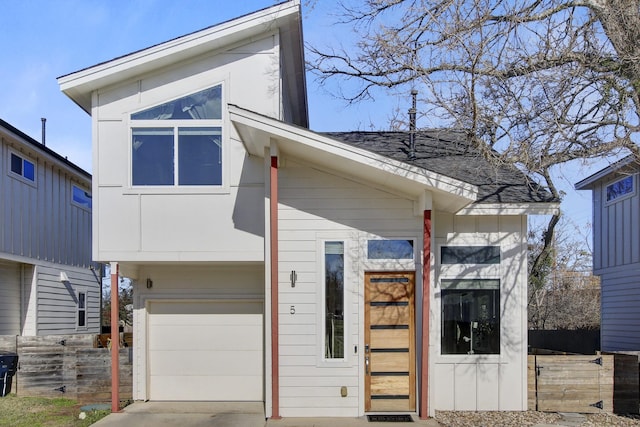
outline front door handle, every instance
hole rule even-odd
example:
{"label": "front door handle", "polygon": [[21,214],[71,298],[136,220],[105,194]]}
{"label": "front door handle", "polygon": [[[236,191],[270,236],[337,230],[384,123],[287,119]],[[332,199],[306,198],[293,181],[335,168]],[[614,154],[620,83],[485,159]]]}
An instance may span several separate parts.
{"label": "front door handle", "polygon": [[368,376],[369,372],[369,356],[366,356],[365,359],[365,372]]}

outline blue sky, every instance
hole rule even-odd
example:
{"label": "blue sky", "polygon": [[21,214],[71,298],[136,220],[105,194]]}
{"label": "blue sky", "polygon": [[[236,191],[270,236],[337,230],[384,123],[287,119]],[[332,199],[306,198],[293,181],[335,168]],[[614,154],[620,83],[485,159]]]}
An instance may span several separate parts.
{"label": "blue sky", "polygon": [[[40,141],[42,116],[47,118],[47,146],[87,170],[91,172],[91,118],[61,92],[55,78],[81,69],[277,3],[272,0],[187,0],[178,2],[163,0],[3,0],[2,5],[3,22],[0,28],[0,51],[2,55],[0,66],[0,118]],[[372,122],[383,129],[396,108],[405,111],[410,101],[396,95],[380,96],[375,101],[348,107],[341,101],[332,97],[309,76],[308,87],[311,128],[318,131],[341,130],[369,130]],[[303,9],[303,26],[305,43],[328,45],[350,37],[349,28],[333,26],[335,5],[334,0],[318,0],[312,9]],[[568,194],[562,209],[577,223],[582,224],[591,220],[591,193],[573,191],[573,183],[595,172],[601,165],[593,165],[583,169],[577,166],[564,169],[565,182],[562,189]]]}

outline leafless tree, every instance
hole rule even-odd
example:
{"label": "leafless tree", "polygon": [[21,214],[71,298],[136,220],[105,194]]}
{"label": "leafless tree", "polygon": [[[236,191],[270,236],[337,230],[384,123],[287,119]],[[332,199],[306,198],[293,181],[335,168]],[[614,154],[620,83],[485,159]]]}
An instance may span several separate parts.
{"label": "leafless tree", "polygon": [[[640,3],[635,0],[342,0],[340,20],[354,35],[343,40],[353,40],[353,44],[338,46],[308,46],[309,68],[316,73],[320,85],[337,78],[341,83],[339,96],[352,103],[373,98],[379,89],[408,94],[411,89],[420,89],[423,116],[444,126],[464,129],[480,153],[492,161],[516,165],[549,189],[559,200],[562,195],[554,181],[554,168],[567,162],[628,154],[640,159],[640,149],[636,144],[640,122]],[[549,258],[554,229],[560,219],[557,215],[551,218],[544,232],[543,246],[532,260],[532,274],[537,275]]]}
{"label": "leafless tree", "polygon": [[[550,255],[545,262],[538,266],[538,275],[529,275],[528,294],[528,316],[530,329],[597,329],[600,324],[600,290],[599,279],[591,272],[592,253],[588,243],[590,239],[582,230],[571,224],[565,218],[559,223],[550,248]],[[530,257],[536,256],[544,244],[544,228],[533,228],[529,234]]]}

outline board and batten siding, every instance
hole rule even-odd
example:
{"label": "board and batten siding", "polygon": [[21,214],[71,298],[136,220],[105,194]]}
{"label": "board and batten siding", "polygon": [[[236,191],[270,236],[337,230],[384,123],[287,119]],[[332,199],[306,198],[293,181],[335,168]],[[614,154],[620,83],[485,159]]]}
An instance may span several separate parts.
{"label": "board and batten siding", "polygon": [[[412,201],[309,166],[287,158],[286,165],[279,170],[279,275],[280,414],[285,417],[312,416],[360,416],[361,407],[359,367],[362,351],[355,352],[355,346],[361,347],[360,329],[363,315],[359,307],[363,289],[363,258],[367,256],[359,250],[359,241],[367,236],[410,236],[419,239],[421,231],[421,218],[414,216]],[[322,360],[322,281],[323,249],[322,242],[328,240],[345,241],[345,315],[346,319],[345,362]],[[292,288],[289,277],[292,270],[297,274],[296,285]],[[347,388],[347,397],[341,397],[340,391],[343,386]]]}
{"label": "board and batten siding", "polygon": [[[74,266],[89,266],[91,261],[91,212],[72,203],[72,184],[90,192],[90,181],[85,177],[78,177],[68,169],[64,169],[32,147],[0,135],[1,142],[0,183],[0,194],[2,198],[2,207],[0,213],[0,253]],[[36,178],[33,184],[15,177],[10,168],[10,152],[14,152],[33,162],[36,166]]]}
{"label": "board and batten siding", "polygon": [[[431,326],[430,391],[430,411],[433,416],[436,410],[527,410],[527,278],[526,249],[527,221],[525,216],[461,216],[438,212],[433,217],[434,236],[433,255],[436,259],[436,277],[431,296]],[[441,279],[474,278],[500,279],[500,307],[501,311],[500,326],[500,355],[441,355]],[[501,262],[498,266],[440,265],[440,249],[442,245],[501,246]]]}
{"label": "board and batten siding", "polygon": [[611,174],[594,183],[592,188],[593,206],[593,237],[594,241],[593,260],[594,274],[600,276],[601,282],[601,350],[606,351],[638,351],[640,347],[640,337],[637,332],[640,328],[640,312],[637,308],[640,304],[640,195],[638,174],[634,175],[634,192],[630,195],[611,202],[606,202],[606,187],[622,177],[621,175]]}
{"label": "board and batten siding", "polygon": [[634,194],[629,197],[623,197],[612,202],[606,203],[606,187],[617,179],[603,180],[596,183],[593,188],[593,212],[594,218],[593,225],[594,241],[593,266],[595,274],[600,275],[607,269],[627,265],[640,263],[640,191],[638,191],[638,176],[637,173],[634,177]]}
{"label": "board and batten siding", "polygon": [[[64,266],[50,266],[36,265],[35,272],[38,281],[37,294],[37,335],[92,333],[99,333],[100,322],[99,318],[100,314],[100,286],[91,270]],[[77,327],[78,310],[77,305],[77,297],[78,291],[86,291],[86,327]],[[60,278],[61,271],[67,274],[69,282],[62,282]]]}

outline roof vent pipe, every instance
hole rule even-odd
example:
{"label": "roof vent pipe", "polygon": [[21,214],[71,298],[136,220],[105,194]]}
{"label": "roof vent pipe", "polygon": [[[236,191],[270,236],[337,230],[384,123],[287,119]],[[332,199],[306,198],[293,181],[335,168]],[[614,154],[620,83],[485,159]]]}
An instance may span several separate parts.
{"label": "roof vent pipe", "polygon": [[409,159],[413,160],[416,158],[415,145],[416,121],[416,112],[417,96],[418,92],[415,88],[411,90],[412,100],[412,108],[409,109],[410,147]]}
{"label": "roof vent pipe", "polygon": [[43,146],[46,146],[46,118],[41,118],[42,126],[42,131],[41,142]]}

